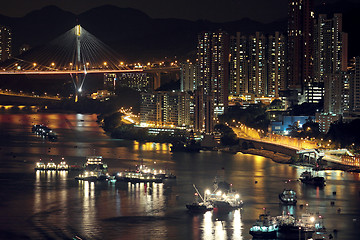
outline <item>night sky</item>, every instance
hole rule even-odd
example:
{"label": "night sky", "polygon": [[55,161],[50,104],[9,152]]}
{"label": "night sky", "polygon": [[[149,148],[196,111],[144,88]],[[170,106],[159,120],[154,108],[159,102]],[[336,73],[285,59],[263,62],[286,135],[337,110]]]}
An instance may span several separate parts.
{"label": "night sky", "polygon": [[[4,4],[0,7],[0,14],[13,17],[21,17],[34,10],[50,5],[55,5],[65,10],[78,14],[95,7],[107,4],[115,5],[119,7],[127,7],[140,10],[147,14],[153,18],[175,18],[193,20],[204,19],[216,22],[222,22],[238,20],[247,17],[262,22],[266,23],[286,17],[287,13],[287,4],[288,0],[9,0]],[[330,3],[337,0],[314,0],[316,4],[324,3]],[[353,2],[360,2],[360,0],[349,0]]]}

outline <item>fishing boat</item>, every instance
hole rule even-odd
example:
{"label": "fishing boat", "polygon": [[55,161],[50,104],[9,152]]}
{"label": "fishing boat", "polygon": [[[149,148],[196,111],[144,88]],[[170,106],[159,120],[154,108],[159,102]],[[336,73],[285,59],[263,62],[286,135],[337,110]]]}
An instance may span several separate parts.
{"label": "fishing boat", "polygon": [[240,194],[232,189],[232,184],[230,184],[224,181],[217,181],[217,178],[215,178],[213,190],[212,192],[209,191],[205,191],[209,193],[206,197],[208,200],[214,207],[214,209],[222,211],[229,211],[243,207],[244,203],[243,202],[240,198]]}
{"label": "fishing boat", "polygon": [[[203,213],[207,211],[213,210],[213,206],[206,198],[207,195],[209,195],[205,193],[203,198],[194,184],[193,186],[196,191],[194,195],[195,197],[194,202],[190,204],[187,204],[186,207],[190,212],[195,213]],[[200,201],[199,202],[199,197],[202,200]]]}
{"label": "fishing boat", "polygon": [[317,176],[313,176],[311,172],[309,171],[304,171],[300,176],[300,181],[306,184],[308,184],[316,186],[321,186],[319,187],[325,186],[325,178],[323,177]]}
{"label": "fishing boat", "polygon": [[269,239],[275,238],[277,237],[278,225],[276,219],[277,218],[271,217],[268,213],[267,215],[266,210],[264,207],[264,214],[260,214],[259,217],[250,229],[249,233],[255,238],[265,239]]}
{"label": "fishing boat", "polygon": [[280,200],[283,204],[292,205],[296,205],[297,201],[296,192],[294,190],[290,189],[284,189],[282,193],[279,194],[279,198]]}

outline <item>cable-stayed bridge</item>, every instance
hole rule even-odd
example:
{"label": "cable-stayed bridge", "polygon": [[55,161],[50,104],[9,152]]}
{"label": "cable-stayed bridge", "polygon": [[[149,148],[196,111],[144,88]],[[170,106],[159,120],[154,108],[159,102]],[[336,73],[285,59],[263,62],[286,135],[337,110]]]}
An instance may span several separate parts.
{"label": "cable-stayed bridge", "polygon": [[36,74],[41,75],[48,74],[52,75],[57,74],[70,74],[74,84],[76,95],[81,92],[87,74],[104,73],[148,72],[154,74],[159,77],[159,72],[166,71],[178,71],[180,67],[169,67],[152,69],[134,68],[130,68],[119,59],[121,59],[112,49],[83,28],[79,24],[44,46],[35,48],[24,53],[18,57],[9,60],[0,68],[0,74],[12,75],[17,74]]}

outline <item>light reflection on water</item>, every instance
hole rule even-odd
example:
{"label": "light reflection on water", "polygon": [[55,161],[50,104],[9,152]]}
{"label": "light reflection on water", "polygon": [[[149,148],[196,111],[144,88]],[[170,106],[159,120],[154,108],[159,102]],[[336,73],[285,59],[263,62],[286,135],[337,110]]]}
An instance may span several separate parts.
{"label": "light reflection on water", "polygon": [[228,239],[241,240],[243,239],[242,234],[243,226],[241,218],[241,210],[239,209],[228,213],[221,213],[221,215],[211,211],[206,212],[203,216],[203,223],[201,229],[203,229],[202,239],[206,240],[209,239]]}
{"label": "light reflection on water", "polygon": [[[118,239],[125,235],[125,239],[251,239],[248,230],[266,206],[271,215],[280,215],[284,212],[297,216],[306,210],[299,205],[309,204],[309,211],[322,213],[325,217],[325,224],[328,229],[340,229],[338,239],[350,239],[355,236],[359,227],[360,211],[358,204],[360,195],[359,174],[345,173],[338,171],[323,171],[318,174],[326,178],[327,184],[324,188],[309,187],[296,180],[308,168],[277,164],[263,157],[238,153],[237,155],[215,152],[202,152],[197,154],[181,153],[170,153],[170,144],[142,143],[109,139],[97,125],[95,115],[67,114],[17,114],[13,115],[0,115],[0,126],[5,137],[10,137],[12,141],[1,141],[0,158],[3,164],[0,170],[2,177],[0,196],[2,200],[0,210],[5,215],[12,216],[7,219],[0,219],[0,235],[5,228],[13,229],[20,220],[23,227],[19,231],[33,239],[48,238],[56,239],[69,238],[79,235],[86,239]],[[86,160],[86,156],[95,154],[103,156],[110,168],[110,173],[133,167],[142,160],[146,165],[174,170],[177,176],[175,181],[162,184],[136,184],[118,183],[114,184],[74,181],[75,172],[33,171],[34,163],[42,157],[45,162],[53,159],[56,163],[63,157],[71,164],[83,164]],[[245,203],[244,209],[222,214],[214,211],[199,215],[190,215],[186,213],[185,204],[193,200],[193,183],[202,190],[211,187],[215,175],[219,173],[221,168],[225,177],[241,195]],[[30,131],[31,124],[46,123],[59,134],[58,142],[43,141]],[[278,194],[285,188],[293,188],[298,194],[298,206],[284,206],[279,203]],[[28,205],[21,217],[14,211]],[[23,180],[11,174],[28,175]],[[16,190],[15,182],[22,186],[21,190]],[[11,189],[9,195],[3,193]],[[341,213],[336,212],[341,207]]]}

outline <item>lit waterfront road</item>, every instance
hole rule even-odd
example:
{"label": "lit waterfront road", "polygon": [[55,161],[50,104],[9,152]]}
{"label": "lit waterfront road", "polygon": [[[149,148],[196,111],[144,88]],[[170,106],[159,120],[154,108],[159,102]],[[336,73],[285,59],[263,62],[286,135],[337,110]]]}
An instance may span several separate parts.
{"label": "lit waterfront road", "polygon": [[[71,114],[0,114],[0,200],[0,239],[186,239],[235,239],[250,240],[249,229],[263,211],[264,206],[273,215],[281,215],[283,211],[299,216],[306,211],[299,206],[309,204],[308,211],[319,212],[324,218],[324,223],[328,231],[338,230],[334,238],[340,240],[357,239],[360,220],[360,179],[359,174],[336,171],[323,171],[318,173],[326,178],[327,185],[322,189],[304,185],[296,180],[306,168],[279,164],[263,157],[239,153],[235,154],[217,152],[183,153],[171,153],[169,144],[147,143],[110,139],[97,124],[95,115]],[[34,171],[34,165],[40,158],[45,162],[52,161],[57,163],[63,158],[71,165],[84,163],[88,155],[101,155],[109,167],[109,172],[113,173],[133,167],[141,162],[149,167],[170,169],[177,176],[176,180],[169,180],[160,184],[89,182],[75,181],[76,171],[65,172],[57,171]],[[192,215],[186,211],[185,204],[192,202],[194,195],[193,183],[202,192],[212,186],[215,175],[224,177],[240,193],[240,197],[245,203],[243,209],[226,212],[212,211],[205,214]],[[58,141],[53,143],[31,133],[31,124],[45,123],[58,134]],[[298,205],[289,207],[279,204],[278,195],[285,188],[293,188],[298,194]]]}

